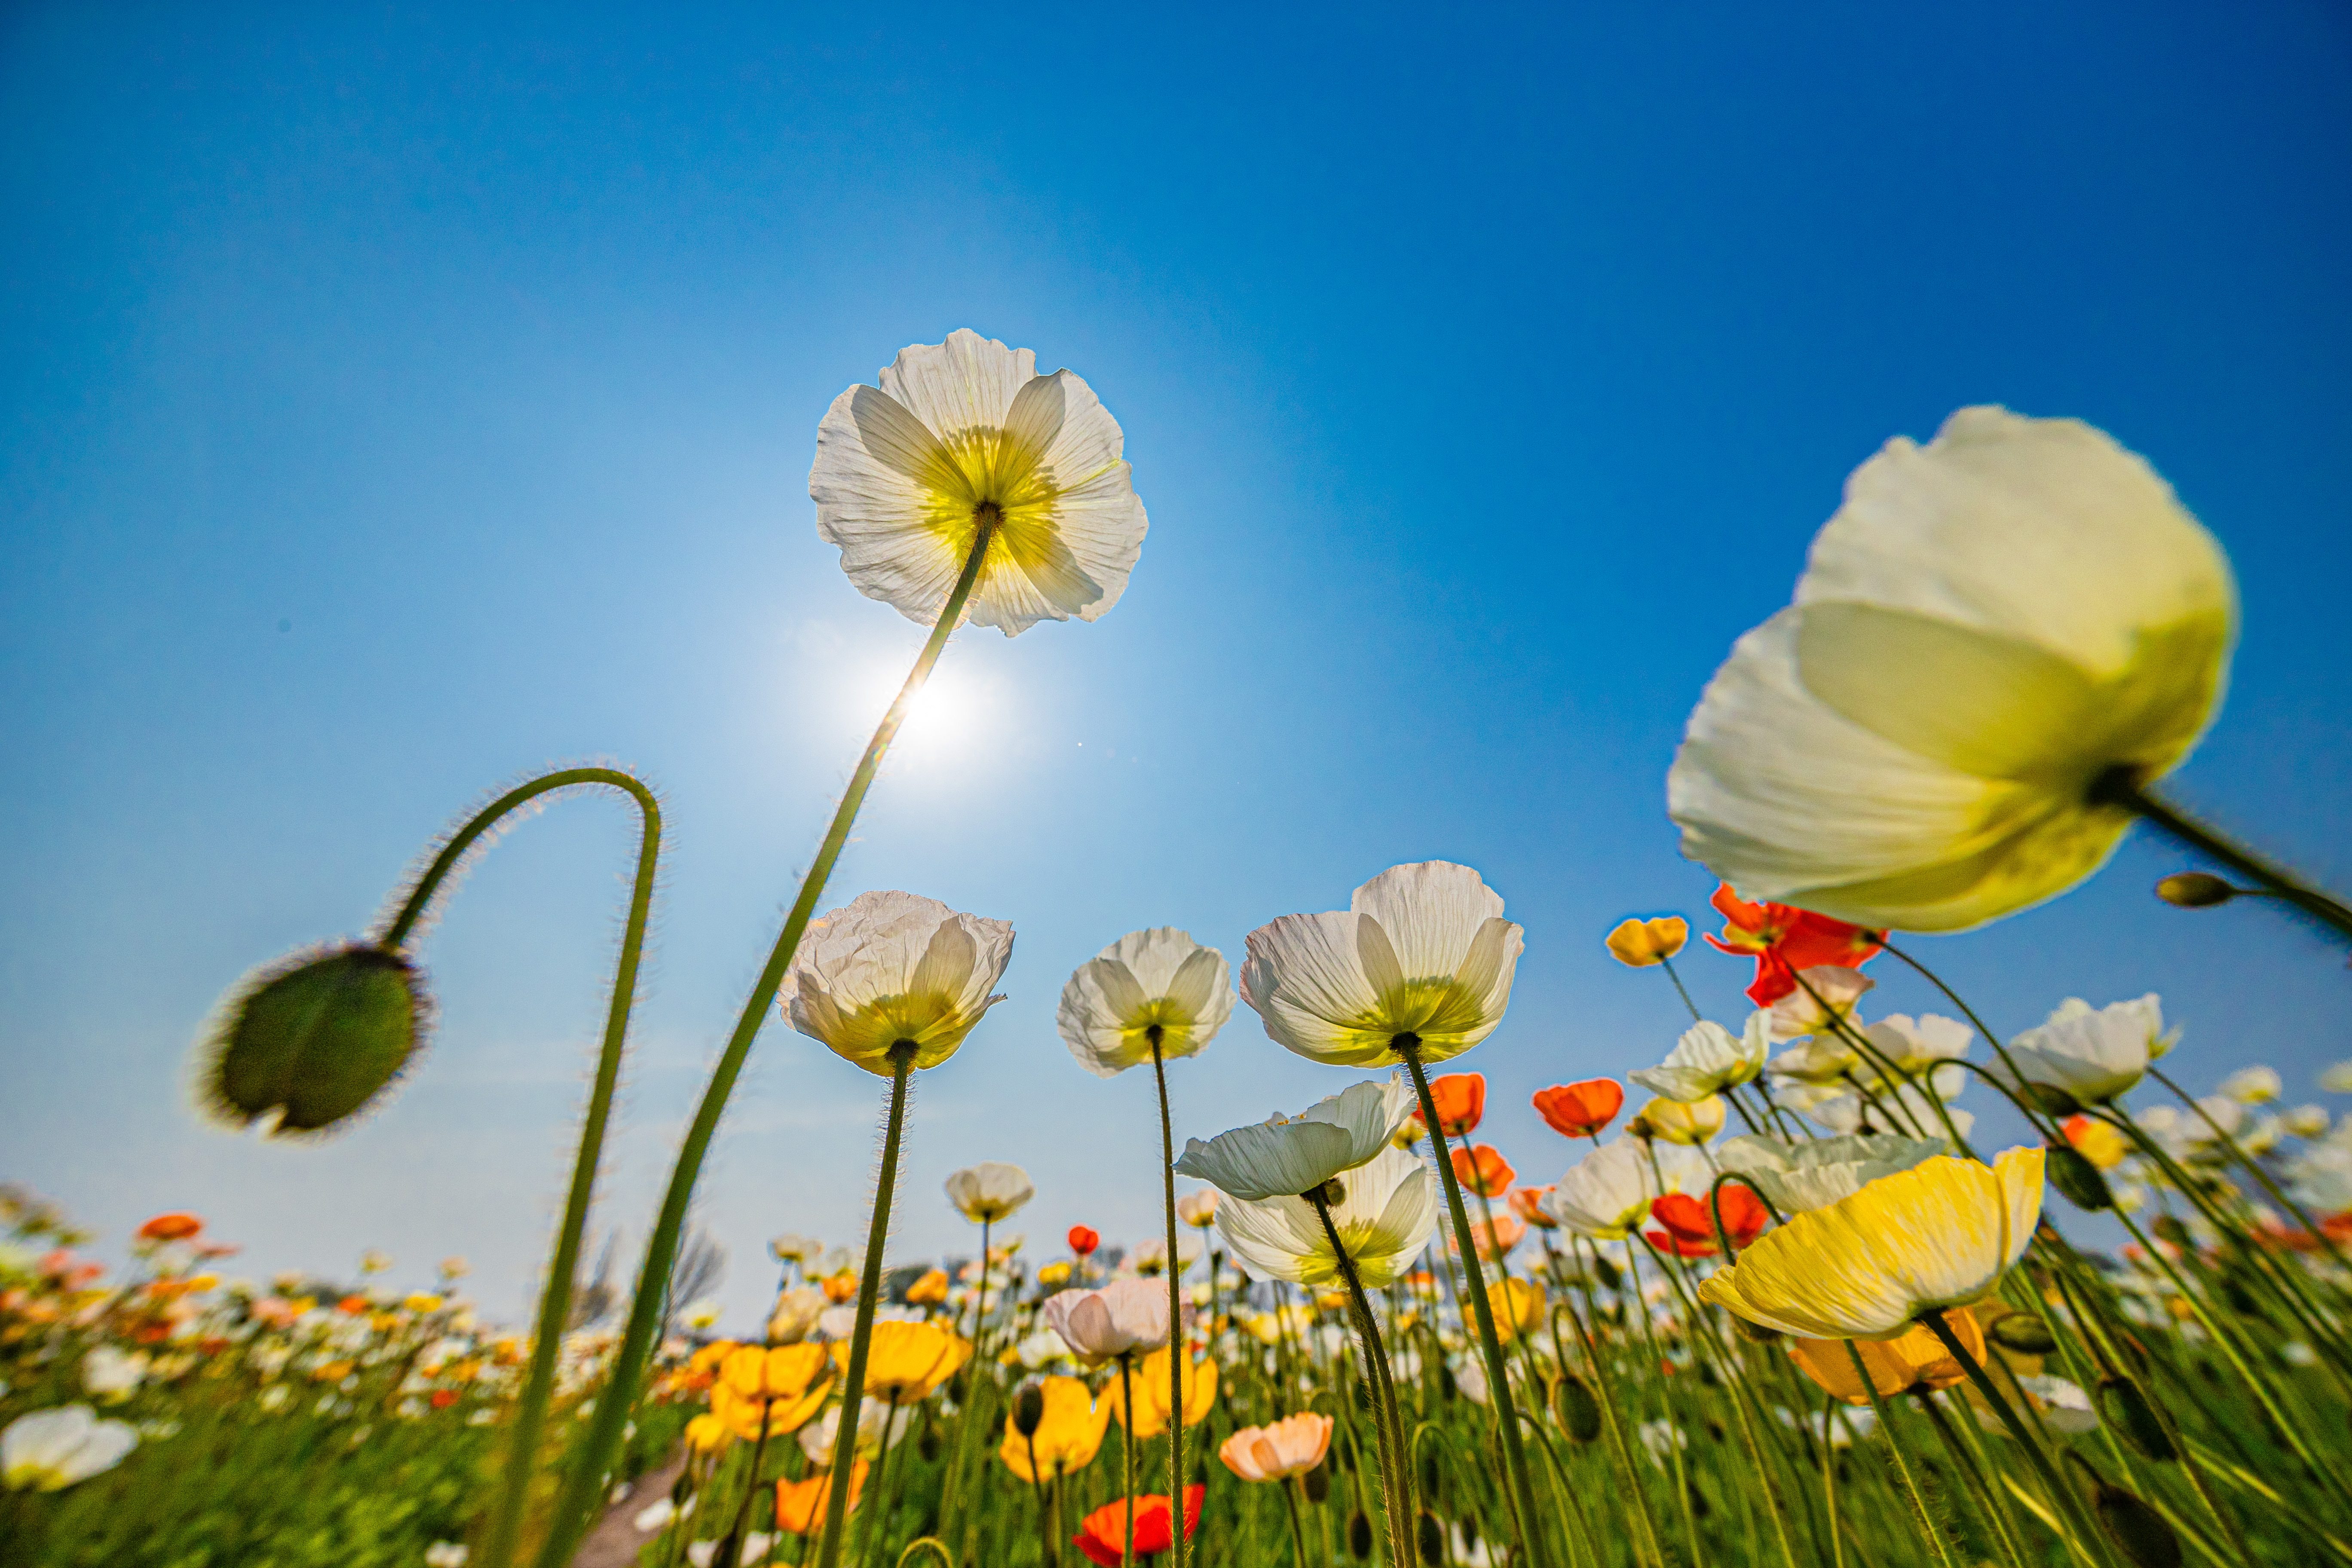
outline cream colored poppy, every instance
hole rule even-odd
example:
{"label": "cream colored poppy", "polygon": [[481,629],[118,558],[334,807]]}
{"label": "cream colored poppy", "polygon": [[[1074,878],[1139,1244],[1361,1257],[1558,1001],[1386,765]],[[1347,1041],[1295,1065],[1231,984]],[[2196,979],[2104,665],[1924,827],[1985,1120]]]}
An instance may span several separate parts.
{"label": "cream colored poppy", "polygon": [[811,925],[795,958],[781,999],[794,1027],[824,1043],[845,1058],[880,1076],[891,1075],[890,1049],[900,1041],[914,1042],[913,1068],[929,1068],[951,1056],[984,1013],[1003,997],[990,994],[1010,959],[1013,937],[1011,923],[957,912],[940,901],[899,891],[872,891]]}
{"label": "cream colored poppy", "polygon": [[1286,915],[1250,933],[1240,989],[1244,999],[1260,1014],[1268,1036],[1297,1054],[1334,1065],[1368,1066],[1401,1062],[1396,1045],[1410,1037],[1424,1064],[1449,1059],[1484,1040],[1501,1022],[1524,940],[1521,927],[1503,918],[1503,901],[1472,868],[1444,861],[1394,867],[1356,889],[1349,911]]}
{"label": "cream colored poppy", "polygon": [[1925,1311],[1969,1305],[1990,1297],[2032,1240],[2042,1205],[2044,1151],[2035,1148],[2010,1150],[1990,1165],[1943,1155],[1869,1183],[1849,1198],[1790,1217],[1700,1284],[1699,1296],[1749,1321],[1801,1338],[1887,1340],[1905,1334]]}
{"label": "cream colored poppy", "polygon": [[[1390,1146],[1339,1178],[1345,1196],[1329,1206],[1330,1219],[1366,1289],[1383,1288],[1403,1275],[1433,1235],[1438,1219],[1437,1183],[1430,1167],[1416,1156]],[[1331,1285],[1342,1279],[1337,1253],[1315,1207],[1302,1196],[1276,1195],[1253,1201],[1231,1198],[1218,1206],[1215,1226],[1234,1258],[1254,1275],[1312,1286]]]}
{"label": "cream colored poppy", "polygon": [[1060,1036],[1082,1067],[1106,1079],[1150,1059],[1156,1044],[1163,1060],[1197,1054],[1215,1035],[1233,1012],[1229,966],[1219,950],[1197,943],[1188,933],[1171,927],[1129,932],[1078,968],[1065,986],[1056,1015]]}
{"label": "cream colored poppy", "polygon": [[1123,432],[1085,381],[1067,369],[1038,376],[1034,353],[959,329],[940,345],[909,345],[878,377],[880,387],[852,386],[835,399],[822,421],[810,486],[822,537],[841,549],[843,569],[860,591],[926,626],[937,621],[985,521],[995,531],[965,611],[971,622],[1014,635],[1043,619],[1096,619],[1117,603],[1139,553],[1148,521],[1123,457]]}
{"label": "cream colored poppy", "polygon": [[1946,931],[1976,926],[2056,896],[2091,874],[2112,851],[2131,819],[2126,810],[2090,801],[2093,783],[2116,769],[2144,784],[2178,765],[2210,722],[2221,699],[2235,624],[2235,591],[2222,551],[2145,462],[2089,425],[1977,406],[1957,412],[1926,447],[1898,437],[1851,476],[1843,506],[1816,539],[1793,605],[1740,639],[1695,711],[1668,779],[1668,802],[1686,854],[1717,872],[1747,899],[1779,900],[1871,927]]}

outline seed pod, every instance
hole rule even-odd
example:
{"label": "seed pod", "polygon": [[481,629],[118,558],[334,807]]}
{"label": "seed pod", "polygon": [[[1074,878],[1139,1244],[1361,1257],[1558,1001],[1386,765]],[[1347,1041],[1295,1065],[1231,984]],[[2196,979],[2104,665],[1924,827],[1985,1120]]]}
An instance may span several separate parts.
{"label": "seed pod", "polygon": [[2177,907],[2196,909],[2217,906],[2237,896],[2238,889],[2220,877],[2206,873],[2191,872],[2167,876],[2156,884],[2155,891],[2161,900]]}
{"label": "seed pod", "polygon": [[2012,1312],[1997,1319],[1986,1331],[1987,1336],[2002,1349],[2027,1355],[2047,1355],[2056,1349],[2057,1342],[2047,1321],[2032,1313]]}
{"label": "seed pod", "polygon": [[2171,1528],[2155,1510],[2132,1491],[2101,1481],[2095,1491],[2094,1509],[2105,1533],[2135,1568],[2179,1568],[2183,1560],[2180,1546]]}
{"label": "seed pod", "polygon": [[2137,1383],[2119,1375],[2105,1379],[2098,1386],[2098,1402],[2108,1422],[2126,1434],[2135,1447],[2149,1458],[2159,1461],[2178,1460],[2178,1449]]}
{"label": "seed pod", "polygon": [[1331,1484],[1330,1456],[1328,1452],[1325,1458],[1302,1477],[1302,1486],[1309,1503],[1319,1504],[1328,1499]]}
{"label": "seed pod", "polygon": [[280,1112],[273,1132],[323,1131],[356,1113],[396,1077],[415,1054],[425,1034],[430,1005],[419,973],[405,956],[371,944],[348,944],[260,973],[242,988],[211,1042],[205,1093],[216,1115],[243,1127],[272,1111]]}
{"label": "seed pod", "polygon": [[1425,1507],[1419,1511],[1415,1527],[1416,1551],[1419,1561],[1429,1568],[1443,1568],[1445,1543],[1444,1528],[1434,1514]]}
{"label": "seed pod", "polygon": [[1359,1508],[1350,1517],[1348,1532],[1349,1547],[1351,1556],[1360,1561],[1368,1560],[1372,1552],[1373,1532],[1368,1516]]}
{"label": "seed pod", "polygon": [[2100,1212],[2114,1208],[2114,1196],[2102,1173],[2086,1157],[2070,1145],[2055,1144],[2046,1149],[2045,1173],[2047,1180],[2078,1207],[2087,1212]]}
{"label": "seed pod", "polygon": [[2184,1223],[2175,1215],[2162,1213],[2152,1223],[2151,1227],[2158,1237],[2176,1247],[2187,1247],[2193,1245],[2192,1238]]}
{"label": "seed pod", "polygon": [[1577,1443],[1589,1443],[1598,1437],[1601,1429],[1601,1413],[1593,1394],[1580,1377],[1574,1373],[1566,1373],[1554,1385],[1552,1401],[1555,1418],[1561,1428]]}
{"label": "seed pod", "polygon": [[1042,1424],[1045,1402],[1041,1384],[1031,1383],[1022,1386],[1014,1396],[1013,1413],[1014,1429],[1024,1437],[1033,1436]]}

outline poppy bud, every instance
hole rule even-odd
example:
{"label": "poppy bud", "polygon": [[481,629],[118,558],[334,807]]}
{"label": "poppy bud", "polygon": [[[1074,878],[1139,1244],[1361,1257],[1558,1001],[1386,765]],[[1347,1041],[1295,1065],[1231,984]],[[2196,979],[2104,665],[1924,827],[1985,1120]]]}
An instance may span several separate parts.
{"label": "poppy bud", "polygon": [[2150,1458],[2161,1462],[2176,1461],[2179,1456],[2173,1441],[2137,1382],[2119,1375],[2105,1379],[2098,1387],[2098,1401],[2110,1424],[2123,1431],[2138,1449]]}
{"label": "poppy bud", "polygon": [[389,1084],[413,1057],[425,1034],[429,1003],[419,972],[404,956],[373,944],[349,944],[264,972],[242,990],[213,1041],[206,1092],[216,1113],[242,1127],[273,1110],[281,1111],[272,1131],[316,1131],[350,1118]]}
{"label": "poppy bud", "polygon": [[1023,1386],[1016,1394],[1013,1400],[1013,1415],[1014,1428],[1024,1438],[1033,1436],[1042,1423],[1045,1404],[1041,1385],[1030,1384]]}
{"label": "poppy bud", "polygon": [[1735,1314],[1731,1320],[1736,1330],[1741,1337],[1754,1342],[1769,1343],[1778,1340],[1782,1336],[1778,1331],[1764,1325],[1752,1322]]}
{"label": "poppy bud", "polygon": [[1325,1459],[1305,1473],[1302,1479],[1302,1486],[1307,1500],[1313,1504],[1320,1504],[1328,1499],[1331,1483],[1330,1455],[1328,1451]]}
{"label": "poppy bud", "polygon": [[1338,1205],[1345,1202],[1346,1191],[1344,1184],[1336,1177],[1323,1184],[1319,1190],[1319,1194],[1324,1203],[1330,1205]]}
{"label": "poppy bud", "polygon": [[1594,1272],[1604,1288],[1613,1291],[1621,1289],[1622,1272],[1612,1260],[1597,1253],[1593,1254]]}
{"label": "poppy bud", "polygon": [[1988,1337],[2002,1349],[2027,1355],[2046,1355],[2056,1349],[2056,1339],[2046,1321],[2034,1314],[2011,1311],[1996,1320],[1986,1331]]}
{"label": "poppy bud", "polygon": [[2156,884],[2156,895],[2165,901],[2177,907],[2195,909],[2217,906],[2238,895],[2239,890],[2221,878],[2210,874],[2191,872],[2167,876]]}
{"label": "poppy bud", "polygon": [[2047,1181],[2079,1208],[2092,1213],[2114,1208],[2114,1196],[2104,1176],[2089,1160],[2069,1143],[2050,1146],[2045,1152],[2045,1174]]}
{"label": "poppy bud", "polygon": [[2151,1227],[2158,1237],[2176,1247],[2186,1248],[2193,1246],[2192,1238],[2185,1225],[2177,1216],[2170,1214],[2160,1214],[2152,1223]]}
{"label": "poppy bud", "polygon": [[2105,1533],[2134,1568],[2179,1568],[2183,1560],[2180,1546],[2172,1530],[2154,1509],[2133,1492],[2101,1480],[2095,1493],[2094,1509]]}
{"label": "poppy bud", "polygon": [[1561,1428],[1576,1442],[1586,1443],[1595,1439],[1601,1430],[1601,1413],[1591,1391],[1577,1374],[1568,1373],[1553,1385],[1553,1403],[1555,1417]]}
{"label": "poppy bud", "polygon": [[1360,1508],[1351,1515],[1349,1525],[1349,1547],[1351,1555],[1359,1561],[1365,1561],[1370,1557],[1373,1542],[1373,1532],[1368,1517]]}
{"label": "poppy bud", "polygon": [[2052,1085],[2028,1081],[2021,1086],[2028,1099],[2045,1113],[2054,1117],[2064,1117],[2082,1113],[2083,1107],[2074,1096],[2063,1089]]}
{"label": "poppy bud", "polygon": [[1420,1490],[1426,1499],[1438,1497],[1442,1489],[1443,1472],[1434,1448],[1421,1455],[1420,1467]]}
{"label": "poppy bud", "polygon": [[1444,1559],[1444,1531],[1434,1514],[1425,1508],[1419,1511],[1415,1528],[1417,1555],[1421,1563],[1432,1568],[1442,1568]]}
{"label": "poppy bud", "polygon": [[1449,1402],[1455,1400],[1458,1395],[1458,1385],[1449,1368],[1440,1365],[1438,1376],[1441,1399]]}
{"label": "poppy bud", "polygon": [[927,1463],[935,1461],[939,1455],[940,1444],[937,1429],[927,1425],[918,1440],[918,1454]]}

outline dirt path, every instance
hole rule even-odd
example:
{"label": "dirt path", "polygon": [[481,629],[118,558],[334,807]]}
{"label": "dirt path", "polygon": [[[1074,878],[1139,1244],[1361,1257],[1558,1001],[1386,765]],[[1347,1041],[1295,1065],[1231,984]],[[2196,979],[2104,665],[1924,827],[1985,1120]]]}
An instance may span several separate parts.
{"label": "dirt path", "polygon": [[636,1513],[666,1496],[684,1468],[683,1456],[637,1479],[628,1497],[608,1509],[600,1522],[592,1530],[572,1560],[572,1568],[632,1568],[645,1542],[651,1537],[638,1532],[630,1522]]}

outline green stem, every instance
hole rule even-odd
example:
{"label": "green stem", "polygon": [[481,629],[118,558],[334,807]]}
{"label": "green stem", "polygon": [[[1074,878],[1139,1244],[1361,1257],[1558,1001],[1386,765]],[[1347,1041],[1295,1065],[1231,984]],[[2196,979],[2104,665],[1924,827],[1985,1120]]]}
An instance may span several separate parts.
{"label": "green stem", "polygon": [[537,1568],[565,1568],[603,1496],[606,1472],[634,1406],[635,1390],[658,1331],[661,1305],[693,1190],[723,1110],[777,994],[879,765],[958,623],[977,581],[999,521],[991,510],[982,516],[971,552],[929,639],[861,758],[764,968],[751,993],[709,1082],[679,1152],[643,1263],[624,1337],[588,1435],[571,1458],[571,1471],[552,1512],[550,1532],[536,1560]]}
{"label": "green stem", "polygon": [[[1137,1461],[1130,1355],[1123,1352],[1118,1358],[1121,1388],[1122,1447],[1124,1512],[1122,1534],[1122,1568],[1133,1568],[1137,1504],[1136,1489]],[[1181,1500],[1172,1500],[1171,1508],[1181,1507]],[[1181,1518],[1176,1521],[1181,1531]]]}
{"label": "green stem", "polygon": [[2279,868],[2190,817],[2152,793],[2129,766],[2111,768],[2094,782],[2087,795],[2093,804],[2120,806],[2136,814],[2177,840],[2262,885],[2265,889],[2344,938],[2352,940],[2352,909],[2320,890],[2304,884]]}
{"label": "green stem", "polygon": [[1320,1220],[1349,1295],[1350,1307],[1377,1408],[1375,1425],[1386,1526],[1391,1562],[1410,1564],[1413,1560],[1412,1521],[1413,1505],[1404,1461],[1404,1443],[1379,1329],[1357,1270],[1332,1218],[1322,1189],[1305,1194]]}
{"label": "green stem", "polygon": [[596,784],[620,789],[638,805],[642,825],[637,867],[589,1105],[578,1144],[563,1216],[550,1262],[524,1386],[516,1408],[506,1460],[483,1552],[484,1568],[507,1568],[517,1549],[553,1386],[555,1371],[625,1043],[656,874],[661,823],[658,803],[643,783],[618,770],[593,767],[554,772],[511,790],[475,815],[442,848],[417,881],[380,941],[386,950],[397,949],[414,931],[436,893],[471,847],[505,816],[534,798],[566,787]]}
{"label": "green stem", "polygon": [[818,1555],[819,1568],[836,1568],[856,1446],[858,1419],[888,1230],[915,1044],[902,1039],[888,1048],[893,1072],[883,1152],[847,1364],[845,1371],[824,1522]]}
{"label": "green stem", "polygon": [[1701,1014],[1672,964],[1670,958],[1661,957],[1659,962],[1696,1023],[1704,1021]]}
{"label": "green stem", "polygon": [[1954,1568],[1948,1544],[1928,1510],[1904,1452],[1903,1446],[1891,1423],[1888,1411],[1853,1339],[1843,1341],[1856,1375],[1865,1392],[1876,1418],[1877,1429],[1892,1457],[1903,1495],[1909,1505],[1919,1533],[1931,1544],[1943,1568]]}
{"label": "green stem", "polygon": [[1437,1166],[1466,1280],[1466,1290],[1477,1330],[1506,1458],[1507,1481],[1524,1558],[1530,1568],[1543,1568],[1545,1555],[1517,1416],[1477,1260],[1467,1215],[1451,1162],[1449,1147],[1421,1058],[1421,1040],[1410,1033],[1396,1036],[1392,1048],[1407,1068],[1433,1144]]}
{"label": "green stem", "polygon": [[[1926,1325],[1958,1363],[2032,1463],[2053,1505],[2067,1521],[2078,1553],[2094,1559],[2105,1537],[2084,1514],[2080,1496],[2061,1478],[2042,1442],[2022,1423],[2011,1404],[1954,1331],[1939,1309],[1922,1312],[1917,1320]],[[1854,1363],[1867,1388],[1871,1386],[1857,1353]],[[1882,1413],[1881,1428],[1886,1426]]]}
{"label": "green stem", "polygon": [[1182,1384],[1186,1350],[1182,1323],[1181,1281],[1181,1268],[1173,1175],[1172,1128],[1161,1044],[1161,1026],[1153,1023],[1149,1029],[1163,1142],[1162,1175],[1167,1251],[1165,1268],[1169,1283],[1170,1332],[1170,1496],[1173,1511],[1171,1568],[1184,1568],[1187,1548],[1182,1524],[1184,1403]]}
{"label": "green stem", "polygon": [[2002,1063],[2010,1078],[2007,1083],[1989,1075],[1982,1075],[2012,1103],[2046,1142],[2063,1142],[2063,1132],[2023,1091],[2030,1080],[2023,1075],[2000,1036],[1993,1031],[1966,1001],[1937,973],[1888,940],[1882,940],[1882,950],[1895,956],[1926,979],[1956,1005],[1984,1037]]}
{"label": "green stem", "polygon": [[1287,1508],[1288,1519],[1297,1568],[1306,1568],[1307,1561],[1304,1535],[1299,1518],[1297,1492],[1301,1483],[1296,1476],[1286,1479],[1280,1483]]}

